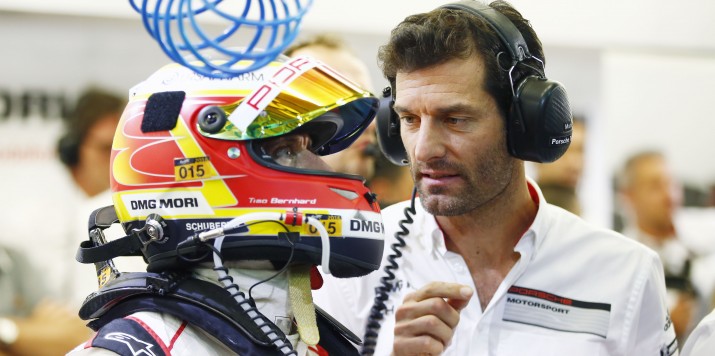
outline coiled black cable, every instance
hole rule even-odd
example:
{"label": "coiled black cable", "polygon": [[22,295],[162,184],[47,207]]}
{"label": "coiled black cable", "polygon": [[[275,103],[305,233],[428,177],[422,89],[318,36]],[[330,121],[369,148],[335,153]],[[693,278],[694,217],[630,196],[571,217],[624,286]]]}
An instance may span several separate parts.
{"label": "coiled black cable", "polygon": [[[257,309],[252,299],[245,297],[244,293],[240,291],[239,287],[228,273],[228,269],[223,266],[217,266],[212,269],[215,271],[222,271],[224,276],[218,278],[219,282],[225,283],[224,289],[228,291],[234,299],[237,299],[237,303],[258,327],[263,331],[266,336],[279,352],[286,356],[297,356],[297,352],[293,348],[291,343],[285,337],[282,331]],[[219,250],[213,246],[209,246],[218,257],[222,260],[224,260]]]}
{"label": "coiled black cable", "polygon": [[399,267],[397,261],[402,255],[401,249],[406,245],[404,238],[409,234],[409,230],[406,225],[414,223],[413,217],[416,213],[415,204],[416,192],[416,188],[413,188],[410,205],[403,210],[405,218],[398,223],[400,230],[393,235],[397,241],[390,246],[392,252],[387,258],[387,263],[384,267],[385,276],[380,279],[381,284],[375,288],[375,299],[368,318],[363,344],[361,351],[361,355],[370,356],[374,354],[381,326],[381,322],[384,317],[385,301],[389,298],[389,294],[394,288],[393,282],[395,278],[395,272]]}

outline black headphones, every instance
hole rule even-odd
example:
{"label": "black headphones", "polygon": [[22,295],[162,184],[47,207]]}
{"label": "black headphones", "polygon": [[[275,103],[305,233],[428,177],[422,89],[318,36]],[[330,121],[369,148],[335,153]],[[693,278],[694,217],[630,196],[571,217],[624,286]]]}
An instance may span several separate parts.
{"label": "black headphones", "polygon": [[78,133],[67,128],[66,131],[59,139],[57,145],[57,152],[60,160],[66,167],[73,167],[79,163],[79,150],[82,139]]}
{"label": "black headphones", "polygon": [[109,115],[120,115],[126,105],[126,99],[108,90],[96,87],[89,87],[82,92],[73,105],[72,109],[67,116],[63,117],[63,122],[64,132],[57,142],[57,151],[60,161],[66,166],[71,168],[77,165],[80,159],[80,147],[92,127]]}
{"label": "black headphones", "polygon": [[[512,83],[513,99],[507,119],[507,141],[509,152],[512,156],[523,160],[541,163],[553,162],[562,156],[569,146],[572,132],[572,116],[566,91],[560,83],[548,80],[543,74],[527,76],[516,83]],[[538,58],[531,56],[523,36],[514,24],[504,15],[495,9],[476,1],[466,0],[444,5],[439,8],[462,10],[483,18],[496,33],[507,48],[511,59],[510,77],[514,67],[526,59],[531,58],[541,62]],[[399,165],[408,165],[408,157],[400,137],[399,119],[392,108],[394,95],[389,87],[384,89],[377,117],[377,135],[381,150],[392,163]]]}

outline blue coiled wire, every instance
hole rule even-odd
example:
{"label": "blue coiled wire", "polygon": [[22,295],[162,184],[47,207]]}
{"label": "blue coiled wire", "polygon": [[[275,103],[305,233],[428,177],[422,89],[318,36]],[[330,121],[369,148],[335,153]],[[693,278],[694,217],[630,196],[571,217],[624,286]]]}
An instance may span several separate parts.
{"label": "blue coiled wire", "polygon": [[[259,69],[272,61],[284,51],[296,38],[301,20],[312,4],[312,0],[282,0],[278,2],[274,0],[244,0],[242,10],[240,5],[231,8],[236,14],[232,14],[225,10],[229,9],[228,1],[218,0],[141,0],[141,6],[136,5],[140,0],[128,0],[134,10],[141,14],[144,26],[149,33],[159,44],[162,50],[174,61],[204,76],[216,78],[226,78],[235,77]],[[210,37],[199,22],[199,16],[212,17],[226,24],[221,33]],[[232,5],[241,4],[235,1]]]}

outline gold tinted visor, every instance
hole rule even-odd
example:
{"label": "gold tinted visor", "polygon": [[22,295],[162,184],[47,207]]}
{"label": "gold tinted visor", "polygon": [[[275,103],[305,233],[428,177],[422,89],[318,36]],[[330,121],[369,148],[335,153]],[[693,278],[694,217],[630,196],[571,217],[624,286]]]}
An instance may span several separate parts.
{"label": "gold tinted visor", "polygon": [[342,122],[335,135],[326,144],[333,145],[352,137],[364,129],[375,115],[379,102],[370,92],[361,88],[330,68],[309,58],[295,58],[282,63],[276,72],[250,94],[238,102],[218,107],[228,118],[222,128],[212,133],[199,129],[203,136],[227,140],[251,140],[279,136],[290,132],[318,117],[328,112],[336,114]]}

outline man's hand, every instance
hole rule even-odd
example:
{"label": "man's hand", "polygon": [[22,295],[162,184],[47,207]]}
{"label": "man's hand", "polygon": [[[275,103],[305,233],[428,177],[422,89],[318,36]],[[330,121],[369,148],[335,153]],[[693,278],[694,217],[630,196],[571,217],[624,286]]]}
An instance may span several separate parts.
{"label": "man's hand", "polygon": [[460,319],[460,311],[467,305],[473,294],[473,290],[469,287],[461,284],[441,282],[432,282],[420,289],[407,295],[402,304],[396,312],[395,336],[393,350],[394,356],[407,355],[439,355],[444,351],[451,341],[454,331]]}

